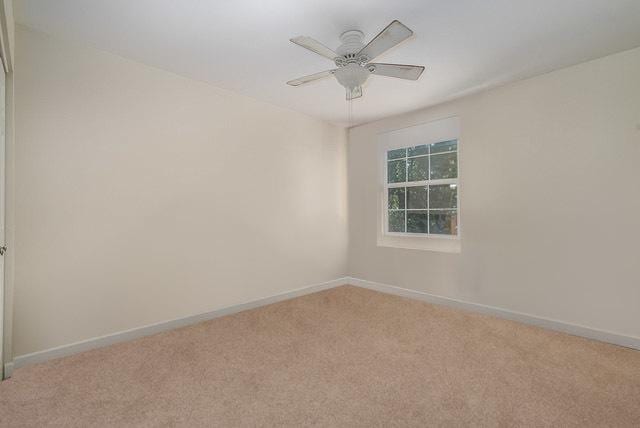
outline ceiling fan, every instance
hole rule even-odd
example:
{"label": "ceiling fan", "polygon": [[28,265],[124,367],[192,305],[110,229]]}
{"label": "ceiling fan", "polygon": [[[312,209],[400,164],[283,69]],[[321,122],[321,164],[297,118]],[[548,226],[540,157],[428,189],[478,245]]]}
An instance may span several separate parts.
{"label": "ceiling fan", "polygon": [[417,80],[421,75],[425,67],[421,66],[379,63],[372,63],[371,61],[386,51],[412,36],[413,31],[397,20],[394,20],[365,46],[363,42],[364,35],[361,31],[355,30],[346,31],[340,37],[342,44],[334,51],[312,38],[305,36],[299,36],[289,40],[294,43],[332,60],[338,68],[324,71],[286,82],[292,86],[298,86],[333,75],[346,90],[346,100],[362,97],[362,86],[371,74],[411,80]]}

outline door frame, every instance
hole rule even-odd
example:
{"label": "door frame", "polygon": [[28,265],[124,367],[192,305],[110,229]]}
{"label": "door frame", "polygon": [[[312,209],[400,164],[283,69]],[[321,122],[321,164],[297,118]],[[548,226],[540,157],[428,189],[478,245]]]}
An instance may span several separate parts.
{"label": "door frame", "polygon": [[[0,147],[0,163],[0,207],[0,246],[14,247],[13,208],[14,182],[13,175],[14,131],[14,80],[13,75],[15,26],[13,16],[13,0],[0,0],[0,57],[5,77],[4,99],[0,99],[4,106],[5,121],[4,132],[4,147]],[[13,315],[13,275],[14,258],[11,252],[6,252],[0,261],[4,268],[0,277],[0,379],[4,379],[10,376],[13,366],[12,343]]]}

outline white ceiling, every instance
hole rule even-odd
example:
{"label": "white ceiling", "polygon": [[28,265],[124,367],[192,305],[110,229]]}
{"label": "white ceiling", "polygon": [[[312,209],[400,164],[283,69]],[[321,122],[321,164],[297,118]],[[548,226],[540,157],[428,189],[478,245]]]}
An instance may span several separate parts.
{"label": "white ceiling", "polygon": [[616,52],[640,46],[640,0],[279,0],[16,0],[17,22],[61,38],[78,40],[131,59],[180,74],[341,125],[346,125],[348,111],[343,88],[332,78],[296,88],[284,84],[290,79],[332,68],[332,62],[291,43],[287,39],[299,35],[308,35],[335,49],[339,45],[338,34],[349,29],[360,29],[369,40],[393,19],[398,19],[414,30],[415,36],[382,56],[377,61],[424,65],[428,68],[417,83],[372,75],[364,89],[364,97],[353,102],[353,125],[431,105],[485,88],[531,76]]}

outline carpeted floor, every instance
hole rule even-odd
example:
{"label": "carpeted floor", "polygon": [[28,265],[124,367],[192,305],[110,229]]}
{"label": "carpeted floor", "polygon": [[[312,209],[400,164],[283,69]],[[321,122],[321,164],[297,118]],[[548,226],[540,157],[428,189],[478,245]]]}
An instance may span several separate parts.
{"label": "carpeted floor", "polygon": [[12,378],[0,384],[0,426],[30,426],[326,426],[354,427],[391,426],[591,426],[640,427],[640,352],[528,326],[517,323],[345,286],[157,335],[17,370]]}

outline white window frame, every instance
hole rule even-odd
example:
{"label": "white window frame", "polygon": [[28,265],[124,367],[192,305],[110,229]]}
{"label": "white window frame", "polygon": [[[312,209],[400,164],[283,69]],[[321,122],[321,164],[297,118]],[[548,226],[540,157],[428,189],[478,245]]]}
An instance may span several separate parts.
{"label": "white window frame", "polygon": [[[438,185],[454,185],[458,186],[458,178],[454,179],[445,179],[427,180],[406,182],[390,183],[385,183],[384,196],[383,204],[387,209],[383,212],[384,220],[384,234],[394,236],[413,236],[423,238],[446,239],[459,239],[461,234],[458,226],[455,235],[440,234],[433,234],[429,231],[426,233],[400,232],[390,232],[388,229],[388,213],[395,210],[388,208],[388,194],[388,190],[394,188],[426,187]],[[449,208],[435,209],[431,208],[425,209],[409,209],[406,204],[407,197],[407,193],[405,190],[405,208],[396,210],[405,212],[405,228],[406,222],[407,211],[456,211],[457,223],[459,223],[459,194],[456,190],[456,208]],[[430,161],[430,155],[422,155],[418,156],[411,156],[403,159],[411,159],[411,158],[428,156]],[[452,153],[450,152],[442,152],[434,155],[437,156],[443,154]],[[429,200],[429,193],[427,190],[427,200]],[[385,174],[388,172],[385,167]]]}
{"label": "white window frame", "polygon": [[[378,139],[378,146],[380,181],[377,246],[384,246],[456,253],[461,251],[461,237],[462,233],[461,214],[461,207],[460,152],[461,148],[459,119],[455,116],[423,124],[379,134]],[[388,232],[388,189],[398,187],[428,186],[439,184],[457,184],[457,235],[402,232]],[[432,144],[456,139],[457,143],[458,178],[454,179],[425,180],[421,181],[394,183],[387,183],[387,152],[391,150]],[[440,154],[428,155],[430,163],[432,157]],[[407,210],[405,193],[405,215]],[[405,159],[413,158],[418,156],[409,156]]]}

